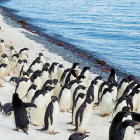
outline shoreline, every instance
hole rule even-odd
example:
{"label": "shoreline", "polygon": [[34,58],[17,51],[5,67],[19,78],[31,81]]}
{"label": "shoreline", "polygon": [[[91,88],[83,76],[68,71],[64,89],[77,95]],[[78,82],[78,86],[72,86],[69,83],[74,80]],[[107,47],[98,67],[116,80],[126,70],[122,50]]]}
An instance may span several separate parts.
{"label": "shoreline", "polygon": [[[56,53],[61,56],[67,61],[72,63],[78,61],[76,62],[80,62],[80,64],[89,65],[87,66],[92,66],[91,70],[90,71],[92,72],[100,75],[107,78],[108,74],[110,69],[113,68],[116,70],[119,77],[119,79],[120,79],[129,75],[129,73],[126,73],[122,72],[114,67],[113,67],[105,62],[104,60],[100,59],[95,55],[95,56],[89,52],[84,50],[80,49],[73,45],[58,39],[47,34],[42,32],[43,29],[38,28],[31,24],[29,24],[26,20],[29,18],[24,18],[16,15],[16,14],[13,13],[17,11],[16,10],[10,9],[0,6],[3,12],[2,13],[5,18],[8,17],[13,21],[12,24],[13,26],[17,26],[22,28],[38,36],[38,38],[30,37],[27,33],[26,35],[29,39],[29,36],[32,40],[34,38],[37,42],[43,44],[46,49],[46,44],[48,43],[48,42],[53,44],[53,48],[47,48],[50,51],[54,53]],[[25,22],[24,24],[18,23],[21,21]],[[68,56],[62,52],[64,52],[64,51],[68,54],[69,54]],[[82,68],[81,65],[80,67]],[[69,57],[70,56],[72,57]]]}

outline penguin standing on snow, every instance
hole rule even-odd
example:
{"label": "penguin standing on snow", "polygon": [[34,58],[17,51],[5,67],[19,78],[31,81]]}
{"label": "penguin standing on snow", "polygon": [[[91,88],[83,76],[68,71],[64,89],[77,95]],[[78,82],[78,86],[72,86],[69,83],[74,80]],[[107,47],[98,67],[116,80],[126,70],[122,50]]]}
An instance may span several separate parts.
{"label": "penguin standing on snow", "polygon": [[80,74],[81,75],[85,76],[84,80],[86,87],[88,84],[90,74],[89,69],[90,71],[90,67],[84,67]]}
{"label": "penguin standing on snow", "polygon": [[75,131],[80,132],[86,134],[87,132],[86,133],[87,125],[88,123],[92,114],[92,107],[93,107],[91,103],[92,103],[91,99],[90,98],[86,98],[88,99],[85,99],[84,103],[80,106],[76,113],[75,124],[76,126]]}
{"label": "penguin standing on snow", "polygon": [[108,79],[108,82],[113,83],[117,83],[117,77],[116,73],[114,69],[111,69],[111,72]]}
{"label": "penguin standing on snow", "polygon": [[71,97],[72,99],[71,95],[70,86],[68,85],[64,85],[61,90],[59,96],[59,101],[61,112],[64,112],[66,109],[68,113],[71,106]]}
{"label": "penguin standing on snow", "polygon": [[24,61],[19,59],[16,65],[15,70],[16,75],[19,76],[22,68],[24,64],[23,62]]}
{"label": "penguin standing on snow", "polygon": [[4,54],[5,52],[5,47],[4,40],[0,40],[0,56]]}
{"label": "penguin standing on snow", "polygon": [[4,76],[5,76],[7,69],[7,64],[2,64],[4,63],[0,64],[0,87],[2,87],[4,82],[5,82]]}
{"label": "penguin standing on snow", "polygon": [[57,69],[57,78],[59,82],[60,82],[62,74],[63,74],[64,70],[64,66],[61,64],[60,63]]}
{"label": "penguin standing on snow", "polygon": [[55,129],[57,125],[59,118],[60,109],[59,106],[58,101],[56,96],[52,96],[51,99],[51,101],[48,106],[46,110],[45,117],[44,116],[44,121],[45,127],[39,130],[42,131],[49,131],[50,134],[54,135],[59,132],[54,132]]}
{"label": "penguin standing on snow", "polygon": [[134,139],[134,135],[135,131],[134,126],[140,124],[138,122],[131,120],[126,120],[120,124],[118,131],[115,136],[117,138],[114,140],[133,140]]}
{"label": "penguin standing on snow", "polygon": [[71,135],[70,136],[68,140],[82,140],[88,137],[89,136],[82,133],[74,133]]}
{"label": "penguin standing on snow", "polygon": [[19,54],[15,54],[11,57],[10,64],[11,71],[14,71],[15,68],[19,58]]}
{"label": "penguin standing on snow", "polygon": [[16,127],[14,130],[18,131],[18,129],[24,130],[22,131],[25,132],[27,135],[28,133],[27,134],[28,129],[29,121],[27,114],[27,112],[23,103],[21,99],[19,98],[17,93],[14,93],[13,95],[12,104],[14,112],[14,115]]}
{"label": "penguin standing on snow", "polygon": [[19,56],[21,60],[28,59],[28,56],[27,51],[30,49],[26,48],[24,48],[20,50],[19,55]]}
{"label": "penguin standing on snow", "polygon": [[10,60],[15,53],[16,55],[16,49],[15,51],[14,47],[11,46],[10,49],[9,56]]}

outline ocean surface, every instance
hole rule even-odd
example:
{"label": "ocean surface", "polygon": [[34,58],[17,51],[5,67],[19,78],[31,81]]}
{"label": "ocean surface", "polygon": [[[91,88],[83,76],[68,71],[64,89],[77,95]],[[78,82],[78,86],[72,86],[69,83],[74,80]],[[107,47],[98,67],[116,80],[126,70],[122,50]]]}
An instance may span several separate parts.
{"label": "ocean surface", "polygon": [[18,10],[17,15],[27,18],[30,18],[28,22],[40,28],[44,29],[44,32],[50,35],[59,39],[75,45],[79,48],[92,52],[92,54],[104,60],[109,64],[117,68],[123,72],[131,74],[140,77],[140,0],[10,0],[5,2],[1,2],[0,5],[13,9]]}

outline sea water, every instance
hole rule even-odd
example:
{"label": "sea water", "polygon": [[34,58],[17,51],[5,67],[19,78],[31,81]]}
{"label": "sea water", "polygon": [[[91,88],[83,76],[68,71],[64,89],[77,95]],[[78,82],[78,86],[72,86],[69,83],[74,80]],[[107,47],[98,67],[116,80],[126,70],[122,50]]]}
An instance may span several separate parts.
{"label": "sea water", "polygon": [[79,48],[84,49],[91,52],[99,58],[103,59],[109,64],[115,67],[124,72],[140,77],[140,0],[10,0],[5,2],[1,2],[0,5],[17,10],[16,14],[20,16],[25,17],[30,19],[28,22],[34,25],[43,29],[45,33],[67,42],[75,45]]}

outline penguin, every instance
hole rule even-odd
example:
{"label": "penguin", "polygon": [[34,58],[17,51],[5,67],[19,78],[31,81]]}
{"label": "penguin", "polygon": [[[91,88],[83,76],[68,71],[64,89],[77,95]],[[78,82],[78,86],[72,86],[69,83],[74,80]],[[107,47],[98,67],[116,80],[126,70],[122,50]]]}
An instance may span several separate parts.
{"label": "penguin", "polygon": [[98,101],[100,101],[102,94],[104,90],[105,89],[109,87],[110,83],[108,81],[104,81],[100,86],[98,93]]}
{"label": "penguin", "polygon": [[50,134],[54,135],[59,132],[54,132],[55,129],[59,120],[60,109],[59,106],[58,101],[56,96],[52,96],[51,99],[51,101],[48,106],[45,113],[44,121],[45,127],[39,130],[42,131],[47,131],[45,130],[49,131]]}
{"label": "penguin", "polygon": [[54,95],[58,98],[59,98],[59,94],[61,90],[61,86],[59,81],[57,80],[59,79],[53,79],[54,89]]}
{"label": "penguin", "polygon": [[16,75],[19,77],[21,70],[24,64],[22,59],[21,61],[20,59],[19,59],[16,65],[15,70]]}
{"label": "penguin", "polygon": [[62,87],[65,83],[65,81],[68,74],[70,70],[75,70],[76,75],[78,76],[79,66],[78,68],[79,64],[80,63],[73,63],[72,67],[65,70],[62,75],[61,78],[61,80],[60,80]]}
{"label": "penguin", "polygon": [[73,135],[72,133],[68,139],[69,140],[83,140],[89,136],[82,133],[73,133]]}
{"label": "penguin", "polygon": [[111,84],[110,84],[109,88],[113,89],[112,90],[111,94],[112,96],[113,101],[116,101],[117,99],[118,87],[117,89],[118,85],[117,83],[113,83]]}
{"label": "penguin", "polygon": [[26,94],[31,84],[31,82],[29,78],[26,78],[22,77],[16,87],[15,92],[18,93],[20,99],[23,99],[21,100],[26,101]]}
{"label": "penguin", "polygon": [[108,82],[112,83],[116,82],[114,83],[117,83],[117,76],[115,70],[116,69],[111,69],[111,70],[110,74],[108,78]]}
{"label": "penguin", "polygon": [[51,80],[56,79],[57,79],[57,73],[58,63],[57,62],[53,62],[50,67],[49,70],[50,78]]}
{"label": "penguin", "polygon": [[86,95],[83,93],[79,93],[73,105],[72,110],[72,125],[75,125],[75,119],[76,113],[78,109],[83,103],[85,101]]}
{"label": "penguin", "polygon": [[1,41],[0,39],[0,56],[4,54],[5,52],[5,46],[3,38]]}
{"label": "penguin", "polygon": [[32,75],[30,79],[32,83],[36,85],[37,86],[37,90],[41,89],[42,87],[42,83],[41,79],[42,71],[38,70],[36,71],[35,71]]}
{"label": "penguin", "polygon": [[8,56],[5,54],[4,53],[1,57],[1,63],[7,64],[8,66],[9,63]]}
{"label": "penguin", "polygon": [[49,103],[51,102],[51,98],[54,94],[54,87],[48,85],[42,88],[44,95],[44,104],[45,108],[47,108]]}
{"label": "penguin", "polygon": [[2,63],[1,65],[0,63],[0,76],[3,77],[4,77],[7,69],[7,64]]}
{"label": "penguin", "polygon": [[14,71],[19,58],[19,54],[16,54],[12,55],[10,62],[10,65],[11,71]]}
{"label": "penguin", "polygon": [[123,78],[119,84],[118,89],[118,93],[117,98],[120,98],[123,94],[126,88],[129,84],[129,80],[127,78]]}
{"label": "penguin", "polygon": [[44,65],[46,61],[44,56],[43,53],[39,53],[39,55],[42,66]]}
{"label": "penguin", "polygon": [[115,136],[116,138],[116,140],[133,140],[134,139],[134,135],[135,131],[134,126],[138,125],[139,123],[135,121],[131,120],[125,120],[125,121],[121,123],[118,129],[118,131]]}
{"label": "penguin", "polygon": [[44,103],[45,105],[44,98],[44,92],[41,90],[37,90],[32,98],[31,103],[33,103],[38,107],[36,108],[31,108],[30,110],[30,114],[31,124],[35,126],[37,126],[41,125],[41,127],[44,123],[45,108]]}
{"label": "penguin", "polygon": [[40,60],[40,57],[37,57],[31,64],[29,67],[29,69],[33,70],[33,72],[38,71],[36,70],[40,70],[41,72],[42,68],[42,64]]}
{"label": "penguin", "polygon": [[65,84],[69,84],[70,81],[77,79],[77,76],[75,70],[71,69],[68,74],[65,80]]}
{"label": "penguin", "polygon": [[47,85],[53,86],[53,80],[47,80],[44,84],[42,88],[42,89],[47,86],[49,86]]}
{"label": "penguin", "polygon": [[32,84],[29,88],[26,95],[26,100],[27,102],[31,102],[32,98],[34,95],[37,89],[37,86],[34,84]]}
{"label": "penguin", "polygon": [[64,85],[61,90],[59,96],[59,103],[61,112],[65,112],[63,111],[67,110],[67,112],[71,112],[69,110],[71,106],[71,100],[72,96],[71,98],[72,94],[71,96],[70,86],[68,85]]}
{"label": "penguin", "polygon": [[106,88],[106,90],[105,88],[101,97],[100,104],[99,102],[100,114],[103,118],[104,117],[110,114],[112,111],[114,107],[114,104],[112,98],[112,94],[111,96],[112,89],[110,88]]}
{"label": "penguin", "polygon": [[42,85],[44,85],[44,84],[48,79],[49,81],[49,75],[48,68],[44,67],[43,66],[41,78]]}
{"label": "penguin", "polygon": [[80,74],[81,75],[85,76],[84,80],[86,81],[84,81],[87,87],[89,79],[90,74],[89,69],[90,71],[90,67],[84,67]]}
{"label": "penguin", "polygon": [[23,104],[22,100],[20,99],[17,93],[14,93],[13,96],[12,100],[12,104],[14,112],[15,123],[16,127],[14,130],[18,131],[18,129],[20,129],[27,134],[29,133],[27,133],[29,125],[29,120],[27,114],[27,112],[24,105]]}
{"label": "penguin", "polygon": [[95,104],[96,103],[98,102],[98,90],[99,90],[97,85],[97,81],[95,80],[93,80],[90,85],[87,91],[87,97],[91,98],[92,102],[93,100]]}
{"label": "penguin", "polygon": [[61,64],[60,63],[57,69],[57,78],[59,82],[60,82],[62,74],[63,74],[64,70],[65,70],[63,65]]}
{"label": "penguin", "polygon": [[109,129],[109,140],[116,140],[115,137],[116,139],[116,135],[118,131],[118,129],[120,125],[121,124],[124,117],[128,117],[127,116],[128,113],[125,111],[120,111],[120,113],[119,111],[113,119]]}
{"label": "penguin", "polygon": [[78,94],[81,93],[85,93],[85,95],[87,91],[85,86],[81,85],[80,85],[77,87],[76,88],[73,94],[72,104],[73,102],[74,104],[76,97],[77,99]]}
{"label": "penguin", "polygon": [[11,85],[15,86],[19,83],[20,79],[17,77],[11,77],[9,81],[7,82],[10,82]]}
{"label": "penguin", "polygon": [[12,45],[10,48],[9,57],[10,60],[15,53],[16,55],[16,51]]}
{"label": "penguin", "polygon": [[86,98],[84,102],[79,108],[76,113],[75,121],[75,125],[76,125],[75,131],[80,132],[86,134],[87,132],[86,133],[87,126],[92,114],[92,103],[91,105],[92,102],[90,98]]}
{"label": "penguin", "polygon": [[26,48],[24,48],[20,50],[19,53],[19,57],[21,60],[28,59],[28,56],[27,51],[30,49]]}

